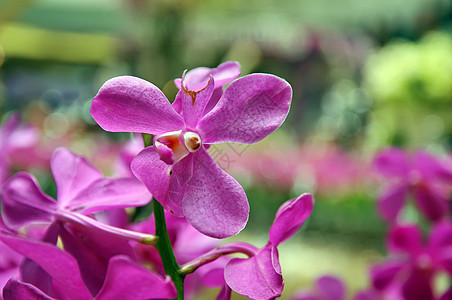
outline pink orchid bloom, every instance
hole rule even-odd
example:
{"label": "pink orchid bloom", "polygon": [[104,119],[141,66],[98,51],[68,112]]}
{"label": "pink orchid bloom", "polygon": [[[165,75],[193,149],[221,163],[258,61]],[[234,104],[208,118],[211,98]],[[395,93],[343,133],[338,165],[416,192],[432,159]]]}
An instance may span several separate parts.
{"label": "pink orchid bloom", "polygon": [[2,200],[2,216],[6,226],[12,229],[18,229],[26,225],[39,222],[52,223],[59,221],[76,223],[102,232],[104,231],[125,238],[139,241],[143,239],[143,235],[113,227],[98,222],[89,215],[104,210],[144,205],[150,201],[150,195],[141,182],[134,178],[104,178],[101,172],[91,165],[83,158],[63,148],[58,148],[54,153],[51,160],[51,167],[57,189],[57,201],[44,194],[39,187],[36,180],[32,175],[22,172],[16,174],[7,181],[3,186],[1,194]]}
{"label": "pink orchid bloom", "polygon": [[438,159],[424,151],[418,151],[412,156],[407,155],[406,153],[398,149],[392,148],[381,151],[374,159],[374,166],[379,173],[391,181],[384,189],[378,201],[378,208],[383,218],[387,220],[394,221],[399,215],[406,201],[407,196],[411,194],[414,197],[415,203],[421,212],[428,219],[432,221],[438,221],[449,214],[448,193],[448,189],[452,184],[452,168],[443,163]]}
{"label": "pink orchid bloom", "polygon": [[5,299],[33,299],[46,300],[55,299],[90,300],[94,298],[99,300],[118,299],[142,300],[147,299],[168,299],[177,297],[177,293],[173,283],[168,276],[164,278],[137,264],[128,257],[123,255],[116,255],[109,260],[108,267],[101,288],[93,294],[86,284],[86,279],[82,277],[77,260],[68,253],[49,243],[24,239],[5,232],[0,232],[0,240],[7,245],[40,267],[40,274],[42,274],[42,289],[26,281],[24,282],[11,278],[3,289],[3,295]]}
{"label": "pink orchid bloom", "polygon": [[338,278],[334,276],[327,275],[319,278],[315,281],[314,286],[312,290],[307,290],[303,289],[296,293],[292,298],[292,300],[344,300],[346,293],[346,288],[343,282]]}
{"label": "pink orchid bloom", "polygon": [[4,182],[8,178],[10,166],[13,161],[21,160],[27,156],[30,157],[30,151],[37,143],[39,139],[39,134],[37,129],[30,125],[20,125],[20,118],[19,114],[12,114],[0,128],[0,184]]}
{"label": "pink orchid bloom", "polygon": [[443,222],[435,224],[431,231],[428,243],[423,243],[420,229],[414,225],[409,225],[397,226],[390,231],[388,238],[388,248],[391,255],[391,259],[375,266],[371,269],[371,275],[374,293],[398,295],[397,299],[437,299],[437,295],[434,294],[433,284],[435,275],[441,272],[445,272],[452,276],[452,222]]}
{"label": "pink orchid bloom", "polygon": [[116,132],[140,132],[154,135],[154,145],[141,151],[132,163],[132,171],[146,186],[156,199],[166,208],[178,216],[185,217],[190,224],[202,233],[215,238],[224,238],[239,233],[244,227],[248,219],[249,205],[244,191],[240,184],[217,165],[207,151],[209,144],[228,142],[243,143],[254,143],[264,138],[280,126],[288,114],[292,93],[290,85],[282,79],[269,74],[253,74],[232,81],[213,108],[207,112],[208,103],[215,102],[213,93],[236,76],[237,63],[229,63],[220,66],[216,71],[210,70],[207,82],[195,70],[184,75],[174,108],[160,90],[152,84],[136,77],[124,76],[111,79],[102,86],[98,94],[93,100],[91,111],[93,117],[104,130]]}

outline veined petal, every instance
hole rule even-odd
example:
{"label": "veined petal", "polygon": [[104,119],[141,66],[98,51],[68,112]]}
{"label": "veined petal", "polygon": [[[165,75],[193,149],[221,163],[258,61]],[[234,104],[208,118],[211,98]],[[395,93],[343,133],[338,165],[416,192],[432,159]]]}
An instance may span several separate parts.
{"label": "veined petal", "polygon": [[59,284],[66,294],[71,296],[72,299],[77,300],[84,300],[92,298],[81,277],[77,262],[72,256],[55,246],[50,244],[34,241],[24,239],[10,235],[0,233],[0,240],[13,249],[35,262],[41,267]]}
{"label": "veined petal", "polygon": [[403,177],[407,175],[410,169],[410,163],[407,156],[405,152],[399,149],[395,148],[388,148],[390,149],[385,149],[379,152],[374,158],[373,165],[378,172],[387,177]]}
{"label": "veined petal", "polygon": [[134,178],[119,178],[115,179],[111,178],[102,178],[93,182],[85,189],[78,194],[76,198],[71,201],[71,209],[81,212],[84,214],[89,214],[104,210],[107,210],[119,208],[143,206],[150,202],[152,197],[142,182]]}
{"label": "veined petal", "polygon": [[291,86],[284,80],[273,75],[265,74],[252,74],[238,79],[232,82],[227,88],[216,106],[206,115],[201,119],[198,125],[198,129],[203,133],[203,143],[209,143],[234,142],[250,144],[261,140],[280,126],[285,119],[289,111],[292,94]]}
{"label": "veined petal", "polygon": [[33,222],[51,222],[53,219],[53,213],[57,207],[56,201],[44,194],[40,189],[34,177],[29,174],[22,172],[16,174],[5,183],[2,190],[2,214],[5,225],[12,229],[16,229]]}
{"label": "veined petal", "polygon": [[198,90],[190,90],[185,87],[185,82],[182,83],[182,88],[178,93],[182,95],[177,98],[181,98],[182,104],[182,108],[184,120],[187,127],[193,130],[195,129],[198,122],[204,115],[204,110],[212,95],[214,90],[214,79],[210,78],[206,85],[202,87]]}
{"label": "veined petal", "polygon": [[202,233],[215,238],[225,238],[236,234],[244,228],[248,219],[249,209],[249,205],[244,191],[240,184],[233,178],[225,172],[215,163],[206,150],[202,147],[196,152],[192,154],[194,158],[193,167],[193,175],[190,180],[186,183],[185,192],[183,196],[182,205],[184,215],[190,224]]}
{"label": "veined petal", "polygon": [[[191,70],[186,73],[184,78],[184,82],[187,88],[191,90],[198,90],[205,86],[211,75],[215,79],[215,87],[216,89],[226,84],[239,77],[241,72],[240,69],[240,63],[232,61],[228,61],[221,64],[216,68],[199,67]],[[179,78],[174,81],[177,88],[181,90],[181,81],[183,81]]]}
{"label": "veined petal", "polygon": [[22,282],[12,277],[7,283],[3,289],[3,298],[13,300],[25,299],[30,300],[53,300],[55,299],[50,297],[34,286],[30,284]]}
{"label": "veined petal", "polygon": [[59,148],[54,151],[51,160],[50,165],[57,189],[58,207],[65,207],[70,206],[70,201],[79,193],[93,182],[103,177],[102,173],[88,162],[85,158],[79,156],[64,148]]}
{"label": "veined petal", "polygon": [[184,128],[184,120],[173,108],[165,96],[156,86],[151,83],[139,78],[130,76],[121,76],[110,79],[102,86],[97,95],[93,100],[91,111],[92,116],[96,121],[104,130],[116,132],[134,132],[154,134],[161,134],[170,131],[176,131]]}
{"label": "veined petal", "polygon": [[281,295],[284,283],[282,277],[273,267],[271,247],[265,247],[258,252],[255,256],[246,259],[236,258],[231,259],[225,268],[225,279],[227,284],[236,292],[252,299],[272,299]]}
{"label": "veined petal", "polygon": [[314,200],[310,194],[304,194],[299,197],[288,201],[279,208],[276,214],[275,219],[269,231],[269,239],[273,246],[277,247],[282,242],[289,238],[301,227],[304,222],[311,214],[313,208]]}
{"label": "veined petal", "polygon": [[379,211],[384,220],[394,221],[397,217],[402,209],[402,208],[405,203],[406,195],[408,190],[408,186],[404,183],[399,184],[391,185],[384,189],[377,202],[377,206]]}
{"label": "veined petal", "polygon": [[163,278],[149,270],[133,262],[125,256],[116,256],[110,259],[106,276],[104,283],[99,293],[96,298],[98,300],[121,299],[128,300],[161,299],[171,299],[177,297],[177,290],[169,277]]}
{"label": "veined petal", "polygon": [[178,216],[183,216],[181,204],[186,182],[191,178],[193,166],[193,155],[189,154],[173,166],[167,164],[161,160],[155,148],[151,146],[143,150],[136,156],[132,162],[131,167],[133,173],[138,179],[144,183],[147,188],[152,194],[156,200],[160,202],[163,206],[171,211]]}

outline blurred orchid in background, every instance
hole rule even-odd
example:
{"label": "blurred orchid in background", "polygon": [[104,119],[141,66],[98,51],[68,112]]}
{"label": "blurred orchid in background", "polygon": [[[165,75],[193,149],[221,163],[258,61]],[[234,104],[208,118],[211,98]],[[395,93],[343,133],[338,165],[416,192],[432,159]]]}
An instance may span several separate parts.
{"label": "blurred orchid in background", "polygon": [[[388,235],[387,246],[391,256],[384,262],[373,266],[370,271],[372,284],[372,289],[366,295],[376,294],[389,295],[395,299],[439,299],[441,295],[435,289],[434,283],[436,276],[442,272],[446,272],[450,278],[452,274],[452,223],[449,221],[434,224],[427,242],[423,242],[422,235],[420,228],[415,225],[402,225],[392,228]],[[446,295],[451,293],[446,291]]]}
{"label": "blurred orchid in background", "polygon": [[34,150],[39,140],[39,131],[34,126],[21,124],[19,114],[15,113],[10,116],[0,128],[0,185],[10,176],[10,169],[13,164],[22,163],[22,166],[31,160],[33,156]]}
{"label": "blurred orchid in background", "polygon": [[388,183],[381,194],[378,200],[378,209],[384,219],[394,221],[399,217],[409,195],[413,197],[419,210],[425,217],[431,221],[439,221],[449,214],[450,209],[449,207],[448,194],[452,186],[452,169],[450,164],[446,164],[439,159],[424,151],[419,151],[412,155],[407,154],[402,149],[391,148],[382,151],[376,155],[373,163],[376,170],[388,180]]}

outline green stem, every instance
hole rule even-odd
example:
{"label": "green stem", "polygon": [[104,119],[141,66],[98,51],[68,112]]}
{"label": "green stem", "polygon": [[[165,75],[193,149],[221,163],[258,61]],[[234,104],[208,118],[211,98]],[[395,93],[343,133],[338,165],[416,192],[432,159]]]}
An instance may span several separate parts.
{"label": "green stem", "polygon": [[184,300],[184,281],[185,275],[178,272],[180,268],[175,258],[174,254],[169,238],[166,225],[164,210],[162,206],[159,202],[154,199],[153,202],[154,214],[156,230],[156,235],[159,237],[157,242],[156,247],[161,257],[165,271],[171,278],[177,289],[178,295],[177,299]]}
{"label": "green stem", "polygon": [[[177,262],[174,254],[170,240],[168,234],[165,217],[164,210],[161,204],[155,199],[153,199],[153,209],[155,221],[155,226],[156,230],[155,235],[158,237],[157,242],[155,245],[159,253],[164,267],[165,273],[169,275],[175,285],[178,294],[177,299],[182,300],[184,299],[184,281],[185,275],[180,273],[179,272],[180,267]],[[143,140],[146,147],[151,146],[152,142],[151,136],[147,134],[143,134]]]}

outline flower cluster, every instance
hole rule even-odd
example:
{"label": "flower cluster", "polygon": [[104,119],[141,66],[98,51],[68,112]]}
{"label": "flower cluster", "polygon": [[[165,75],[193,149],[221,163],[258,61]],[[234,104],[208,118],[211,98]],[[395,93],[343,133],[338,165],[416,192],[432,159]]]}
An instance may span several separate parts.
{"label": "flower cluster", "polygon": [[[242,242],[221,244],[219,239],[237,234],[246,226],[249,213],[249,205],[245,192],[239,183],[217,165],[208,152],[210,145],[226,142],[251,144],[260,141],[280,126],[288,114],[292,95],[291,86],[281,78],[266,74],[253,74],[239,78],[240,66],[234,62],[226,62],[213,69],[201,67],[185,73],[174,82],[179,91],[172,105],[156,86],[139,78],[128,76],[116,77],[106,82],[92,102],[91,115],[106,131],[143,133],[153,135],[152,143],[137,141],[122,151],[114,168],[118,178],[106,177],[84,158],[65,148],[56,148],[49,163],[56,186],[56,200],[44,193],[33,175],[23,172],[16,173],[5,182],[1,189],[2,221],[0,225],[0,280],[4,299],[181,299],[192,297],[201,286],[222,287],[217,299],[230,299],[231,290],[254,299],[270,299],[280,296],[284,285],[277,247],[292,236],[311,214],[314,200],[310,194],[304,194],[283,204],[277,212],[270,230],[267,244],[261,248]],[[14,116],[0,131],[3,153],[14,152],[14,144],[20,144],[22,136],[11,134],[18,125]],[[151,206],[153,211],[149,218],[139,223],[131,222],[125,208]]]}

